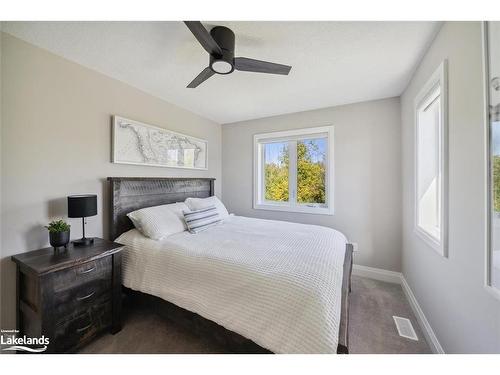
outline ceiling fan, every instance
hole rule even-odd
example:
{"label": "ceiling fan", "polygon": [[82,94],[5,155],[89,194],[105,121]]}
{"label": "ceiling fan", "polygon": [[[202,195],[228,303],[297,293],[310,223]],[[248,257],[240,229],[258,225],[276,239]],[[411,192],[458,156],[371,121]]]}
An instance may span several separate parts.
{"label": "ceiling fan", "polygon": [[223,26],[216,26],[209,31],[198,21],[184,21],[186,25],[196,38],[201,45],[209,54],[209,66],[204,69],[186,88],[195,88],[216,73],[219,74],[231,74],[234,70],[263,73],[288,75],[291,69],[291,66],[274,63],[243,57],[234,57],[235,45],[235,35],[231,29]]}

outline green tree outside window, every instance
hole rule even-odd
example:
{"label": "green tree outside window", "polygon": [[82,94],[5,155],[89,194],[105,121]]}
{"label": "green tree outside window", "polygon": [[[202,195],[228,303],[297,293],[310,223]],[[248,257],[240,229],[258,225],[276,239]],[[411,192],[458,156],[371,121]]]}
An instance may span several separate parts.
{"label": "green tree outside window", "polygon": [[[304,140],[297,142],[297,203],[311,203],[322,204],[326,203],[326,193],[325,182],[326,176],[325,155],[318,145],[317,140]],[[284,145],[280,151],[276,162],[265,162],[265,199],[270,201],[287,202],[289,199],[289,156],[288,147]]]}

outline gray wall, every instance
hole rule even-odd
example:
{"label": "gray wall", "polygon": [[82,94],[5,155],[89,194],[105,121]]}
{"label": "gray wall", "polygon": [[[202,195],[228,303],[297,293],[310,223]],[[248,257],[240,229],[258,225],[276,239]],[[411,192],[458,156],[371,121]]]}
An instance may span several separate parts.
{"label": "gray wall", "polygon": [[[222,125],[223,154],[222,163],[224,178],[222,186],[224,201],[230,211],[239,215],[328,226],[339,230],[348,236],[349,240],[358,243],[360,252],[355,255],[355,263],[400,272],[401,250],[401,222],[400,103],[398,98],[387,99],[316,110],[230,124]],[[334,201],[335,214],[332,216],[257,210],[252,209],[253,191],[253,135],[259,133],[319,126],[334,125],[335,196]]]}
{"label": "gray wall", "polygon": [[[2,141],[1,145],[2,183],[1,271],[2,275],[1,324],[2,329],[13,328],[15,303],[14,267],[8,256],[47,245],[47,232],[42,226],[51,219],[66,216],[66,195],[81,193],[97,193],[99,214],[88,219],[88,234],[101,237],[107,233],[107,217],[103,211],[107,198],[104,179],[108,176],[207,176],[217,178],[216,187],[220,196],[221,164],[221,126],[217,124],[144,93],[125,84],[63,59],[2,32],[2,62],[1,66],[2,84]],[[110,117],[113,113],[205,139],[209,142],[209,171],[204,171],[110,164],[111,127]],[[81,222],[77,219],[70,219],[72,238],[81,237]]]}
{"label": "gray wall", "polygon": [[[483,78],[480,22],[467,23],[447,22],[440,31],[401,98],[402,130],[403,225],[403,256],[402,263],[403,273],[445,351],[451,353],[500,352],[500,303],[483,288],[485,256],[485,145],[483,107]],[[415,96],[444,58],[448,59],[449,101],[449,259],[443,258],[430,248],[413,233],[414,217],[414,110],[413,105]]]}

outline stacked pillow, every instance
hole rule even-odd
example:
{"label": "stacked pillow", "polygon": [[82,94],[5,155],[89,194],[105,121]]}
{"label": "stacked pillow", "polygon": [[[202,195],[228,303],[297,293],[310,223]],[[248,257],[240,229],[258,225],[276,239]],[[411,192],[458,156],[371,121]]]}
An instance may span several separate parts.
{"label": "stacked pillow", "polygon": [[155,240],[160,240],[168,236],[185,231],[187,229],[192,233],[197,233],[216,225],[229,216],[229,214],[223,203],[216,196],[205,198],[187,198],[185,202],[176,203],[145,208],[131,212],[127,215],[131,220],[136,228],[144,235]]}
{"label": "stacked pillow", "polygon": [[228,211],[222,202],[215,196],[212,196],[207,198],[187,198],[185,201],[186,205],[188,206],[190,210],[194,211],[213,206],[215,207],[221,219],[226,219],[229,215]]}
{"label": "stacked pillow", "polygon": [[144,235],[156,241],[173,234],[185,231],[187,227],[184,221],[183,211],[189,210],[186,204],[184,202],[144,208],[127,214],[137,229]]}
{"label": "stacked pillow", "polygon": [[211,227],[218,224],[222,221],[216,207],[214,206],[208,206],[208,207],[193,211],[184,211],[184,219],[187,225],[189,232],[195,234],[210,228]]}

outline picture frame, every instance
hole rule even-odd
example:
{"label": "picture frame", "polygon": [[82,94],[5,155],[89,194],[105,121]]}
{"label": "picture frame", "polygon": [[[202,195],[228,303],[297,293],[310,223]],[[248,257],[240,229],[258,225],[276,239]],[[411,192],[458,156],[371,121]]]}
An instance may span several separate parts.
{"label": "picture frame", "polygon": [[176,168],[206,170],[208,169],[208,141],[195,137],[152,125],[115,115],[112,118],[112,150],[111,163],[125,164],[171,168]]}

